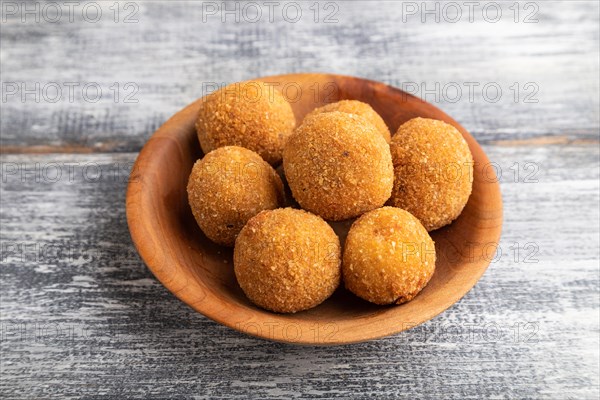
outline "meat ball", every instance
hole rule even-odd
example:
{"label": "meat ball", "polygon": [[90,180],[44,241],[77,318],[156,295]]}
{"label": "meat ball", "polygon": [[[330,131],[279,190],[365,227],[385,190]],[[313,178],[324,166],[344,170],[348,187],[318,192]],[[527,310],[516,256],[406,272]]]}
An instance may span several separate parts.
{"label": "meat ball", "polygon": [[341,250],[339,240],[330,226],[321,218],[302,210],[286,208],[269,211],[264,211],[249,220],[238,236],[234,250],[234,269],[239,285],[250,300],[257,305],[265,309],[281,313],[292,313],[315,307],[329,297],[339,285],[341,278]]}
{"label": "meat ball", "polygon": [[328,220],[338,221],[358,216],[367,211],[383,206],[391,194],[393,183],[393,169],[389,147],[376,128],[362,117],[357,115],[335,111],[315,115],[304,120],[302,124],[289,139],[284,149],[283,160],[284,171],[293,196],[302,207]]}
{"label": "meat ball", "polygon": [[256,152],[268,162],[273,165],[280,163],[285,142],[296,126],[295,116],[289,103],[275,87],[258,81],[249,81],[229,85],[206,96],[201,103],[196,124],[196,129],[202,150],[206,153],[223,146],[234,145],[244,147]]}
{"label": "meat ball", "polygon": [[188,200],[193,214],[198,224],[207,237],[216,243],[227,246],[233,246],[237,235],[249,219],[264,210],[279,208],[284,204],[284,194],[282,181],[274,169],[257,154],[245,148],[234,146],[227,146],[216,149],[194,164],[187,186]]}
{"label": "meat ball", "polygon": [[472,190],[473,170],[473,159],[467,143],[456,128],[442,121],[422,118],[415,118],[403,124],[393,137],[390,146],[394,168],[394,187],[388,205],[405,209],[418,218],[429,232],[449,224],[460,215],[468,200]]}
{"label": "meat ball", "polygon": [[370,302],[381,305],[392,304],[401,304],[411,300],[425,287],[434,273],[436,257],[434,243],[427,231],[417,219],[407,211],[392,207],[384,207],[369,212],[360,217],[352,226],[346,239],[343,257],[343,277],[346,288],[358,296]]}
{"label": "meat ball", "polygon": [[390,131],[386,124],[379,114],[368,104],[357,100],[342,100],[337,102],[328,104],[315,109],[308,114],[307,117],[322,113],[336,111],[359,115],[361,116],[374,125],[386,141],[388,143],[390,143],[391,137]]}

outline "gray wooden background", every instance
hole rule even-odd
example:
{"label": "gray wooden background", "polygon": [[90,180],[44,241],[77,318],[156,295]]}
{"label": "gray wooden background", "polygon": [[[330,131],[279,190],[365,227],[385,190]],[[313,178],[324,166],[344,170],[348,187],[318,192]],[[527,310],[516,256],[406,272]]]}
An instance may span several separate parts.
{"label": "gray wooden background", "polygon": [[[1,45],[1,252],[0,321],[1,368],[0,399],[126,398],[474,398],[599,399],[599,7],[596,1],[550,2],[479,2],[471,7],[461,2],[353,2],[345,1],[252,3],[181,1],[105,1],[66,3],[2,1]],[[478,285],[452,308],[426,324],[395,336],[358,345],[327,348],[297,347],[255,339],[216,324],[181,303],[154,279],[135,251],[127,229],[124,201],[128,172],[145,140],[175,111],[203,94],[207,86],[265,75],[309,71],[324,71],[370,78],[404,88],[438,105],[461,123],[478,139],[499,170],[505,207],[504,230],[498,252]]]}

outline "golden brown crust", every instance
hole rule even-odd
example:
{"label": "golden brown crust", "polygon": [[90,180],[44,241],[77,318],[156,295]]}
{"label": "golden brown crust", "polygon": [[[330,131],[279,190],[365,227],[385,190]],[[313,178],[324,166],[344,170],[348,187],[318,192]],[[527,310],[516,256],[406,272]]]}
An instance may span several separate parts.
{"label": "golden brown crust", "polygon": [[304,119],[303,123],[289,139],[284,149],[284,171],[293,196],[303,208],[319,215],[326,219],[336,221],[354,217],[383,205],[390,196],[393,184],[393,168],[388,145],[373,125],[358,115],[334,111],[315,115]]}
{"label": "golden brown crust", "polygon": [[387,204],[407,210],[418,218],[428,231],[437,229],[450,223],[459,216],[467,202],[472,190],[473,166],[473,159],[467,144],[458,130],[445,122],[429,119],[415,118],[402,125],[392,139],[390,146],[394,167],[394,186],[392,195]]}
{"label": "golden brown crust", "polygon": [[385,207],[369,212],[360,217],[352,226],[346,239],[343,257],[343,277],[346,288],[361,298],[376,304],[400,304],[411,300],[426,286],[434,272],[436,259],[434,242],[416,217],[404,210],[392,207]]}
{"label": "golden brown crust", "polygon": [[389,128],[381,117],[369,104],[356,100],[342,100],[337,102],[324,105],[324,106],[317,108],[310,112],[307,117],[315,116],[314,115],[327,112],[338,111],[351,114],[355,114],[361,116],[374,125],[389,145],[391,140],[391,136]]}
{"label": "golden brown crust", "polygon": [[339,239],[329,225],[319,217],[302,210],[286,208],[269,211],[265,211],[250,219],[238,236],[234,251],[234,267],[237,280],[244,292],[252,302],[261,307],[275,312],[292,313],[315,307],[329,297],[339,285],[341,278],[341,251]]}
{"label": "golden brown crust", "polygon": [[204,97],[199,110],[196,128],[202,150],[206,153],[223,146],[234,145],[244,147],[256,152],[268,162],[273,165],[280,163],[285,142],[296,126],[295,117],[290,105],[280,92],[272,86],[258,81],[249,81],[229,85]]}
{"label": "golden brown crust", "polygon": [[194,216],[199,226],[209,239],[221,245],[233,246],[237,235],[249,219],[264,210],[278,208],[284,204],[284,195],[282,181],[274,169],[257,154],[245,148],[234,146],[227,146],[216,149],[194,164],[187,186],[188,200]]}

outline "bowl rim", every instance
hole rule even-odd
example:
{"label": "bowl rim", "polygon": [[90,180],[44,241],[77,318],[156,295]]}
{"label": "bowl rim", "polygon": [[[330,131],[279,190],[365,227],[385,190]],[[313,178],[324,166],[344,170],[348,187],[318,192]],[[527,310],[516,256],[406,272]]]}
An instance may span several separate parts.
{"label": "bowl rim", "polygon": [[[487,270],[491,260],[482,260],[477,264],[478,268],[468,281],[463,283],[460,290],[445,299],[444,304],[424,314],[411,326],[388,324],[376,334],[372,334],[367,337],[357,337],[334,341],[301,339],[293,340],[273,333],[269,334],[244,328],[223,313],[218,311],[220,307],[211,307],[212,303],[205,302],[217,300],[207,295],[203,301],[189,301],[196,294],[188,292],[192,290],[186,286],[181,287],[157,262],[156,253],[148,251],[148,246],[144,245],[146,238],[146,228],[142,223],[144,211],[139,205],[144,185],[140,185],[139,180],[143,178],[144,166],[152,161],[152,156],[159,147],[162,139],[172,136],[172,127],[189,119],[189,114],[195,112],[202,98],[192,102],[169,118],[164,124],[160,126],[144,145],[137,157],[132,169],[126,193],[126,213],[128,227],[134,244],[143,261],[157,279],[180,300],[196,311],[218,323],[251,336],[277,342],[305,345],[341,345],[364,342],[390,336],[419,325],[439,315],[461,299],[471,290]],[[308,78],[312,75],[326,76],[334,80],[356,81],[376,87],[384,86],[388,90],[396,94],[416,99],[444,116],[446,121],[454,125],[462,134],[472,151],[476,148],[481,156],[478,162],[489,162],[487,156],[481,147],[465,128],[437,107],[398,88],[373,80],[352,76],[324,73],[302,73],[300,74],[284,74],[255,78],[255,80],[275,80],[293,76]],[[498,215],[494,218],[498,223],[491,227],[494,243],[499,243],[503,222],[503,210],[500,186],[496,178],[493,185],[497,195]],[[275,319],[285,319],[286,314],[272,314]]]}

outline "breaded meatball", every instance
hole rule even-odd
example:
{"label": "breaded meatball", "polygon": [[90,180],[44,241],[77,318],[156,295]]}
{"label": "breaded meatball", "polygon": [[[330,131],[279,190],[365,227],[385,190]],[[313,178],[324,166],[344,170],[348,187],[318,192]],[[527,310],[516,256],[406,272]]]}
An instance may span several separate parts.
{"label": "breaded meatball", "polygon": [[207,237],[216,243],[227,246],[233,246],[237,235],[249,219],[264,210],[274,209],[284,205],[284,194],[282,181],[274,169],[257,154],[245,148],[234,146],[227,146],[216,149],[194,164],[187,186],[188,200],[193,214],[198,224]]}
{"label": "breaded meatball", "polygon": [[296,126],[295,117],[290,105],[280,92],[273,86],[257,81],[250,81],[231,84],[204,97],[200,107],[196,124],[196,129],[202,150],[206,153],[223,146],[234,145],[244,147],[256,152],[268,162],[273,165],[280,163],[285,142]]}
{"label": "breaded meatball", "polygon": [[343,278],[347,289],[363,299],[376,304],[400,304],[412,300],[428,283],[434,272],[436,259],[434,242],[418,219],[405,210],[392,207],[385,207],[369,212],[360,217],[352,226],[348,234],[343,255]]}
{"label": "breaded meatball", "polygon": [[368,104],[357,100],[342,100],[337,102],[324,105],[324,106],[317,108],[310,112],[307,116],[308,117],[321,113],[336,111],[359,115],[361,116],[374,125],[388,143],[390,143],[391,137],[390,131],[386,124],[379,114]]}
{"label": "breaded meatball", "polygon": [[250,219],[238,236],[234,250],[234,269],[239,285],[250,300],[257,305],[268,310],[283,313],[292,313],[315,307],[329,297],[339,285],[341,278],[341,250],[339,240],[330,226],[321,218],[302,210],[286,208],[269,211],[265,211]]}
{"label": "breaded meatball", "polygon": [[390,196],[393,184],[393,169],[389,146],[373,125],[358,115],[335,111],[315,115],[304,119],[302,124],[289,139],[284,149],[283,162],[285,175],[293,195],[301,207],[328,220],[338,221],[358,216],[365,212],[382,206]]}
{"label": "breaded meatball", "polygon": [[405,209],[418,218],[429,232],[449,224],[459,216],[466,204],[472,191],[473,169],[473,159],[468,146],[461,134],[456,128],[444,122],[431,119],[415,118],[400,126],[390,145],[395,177],[392,195],[387,204]]}

